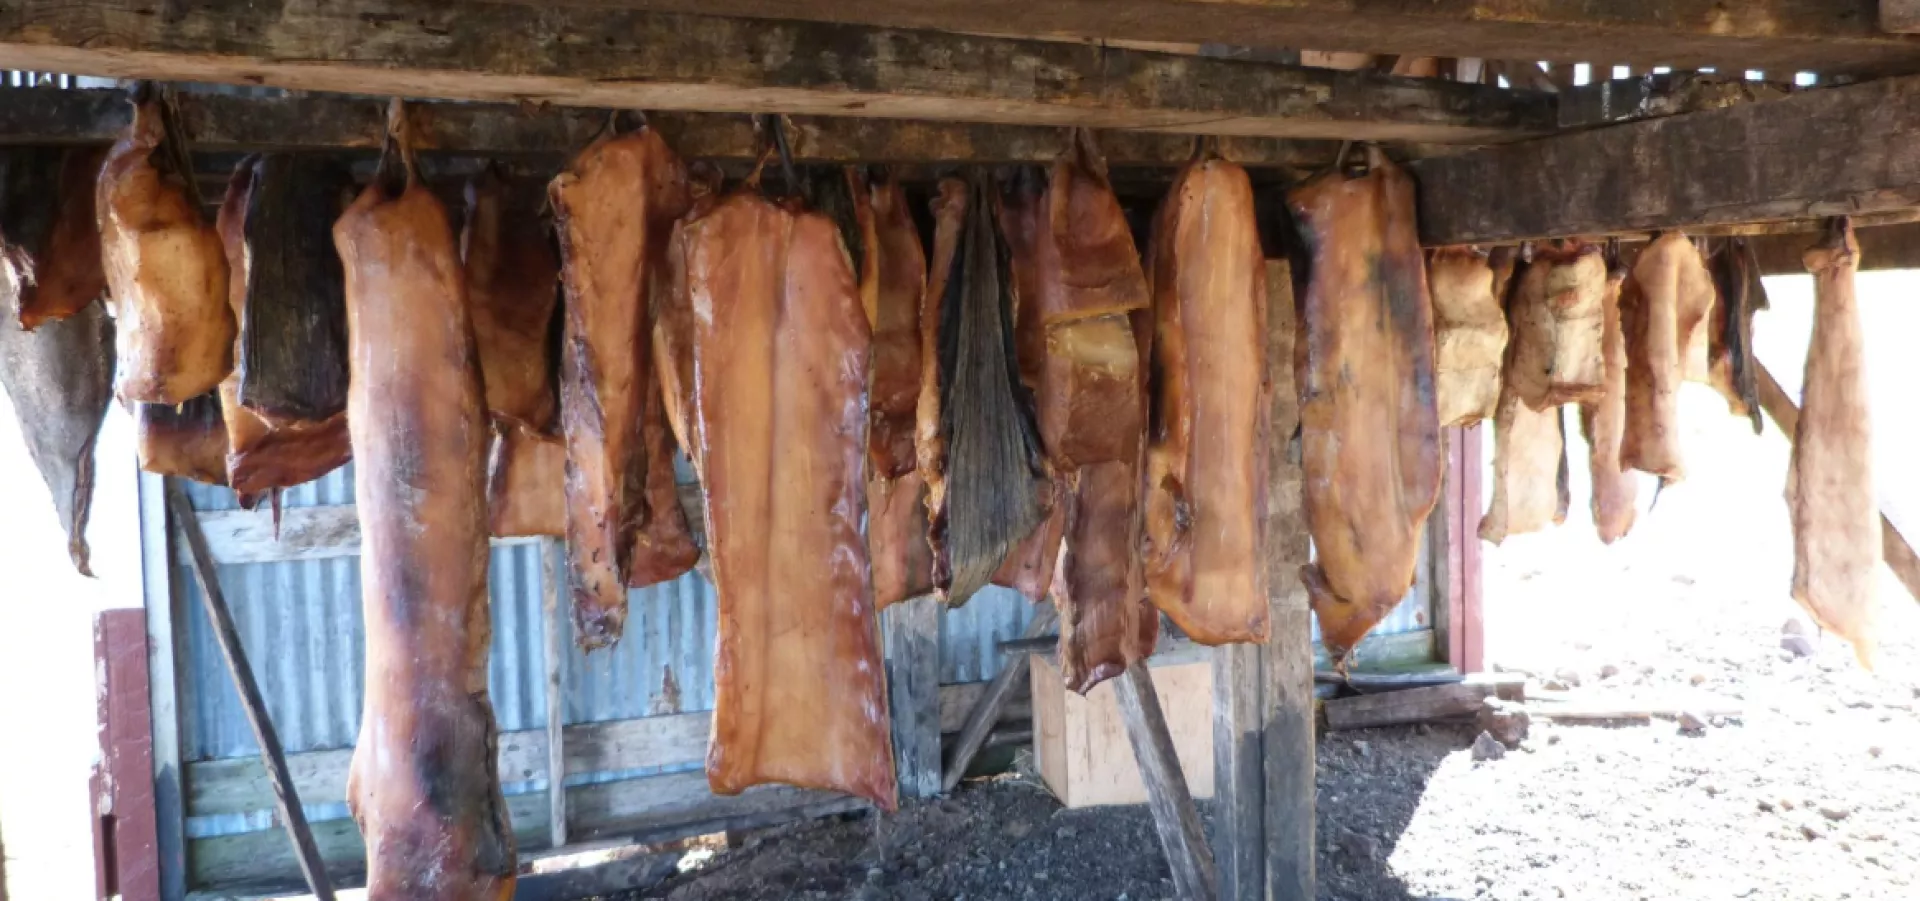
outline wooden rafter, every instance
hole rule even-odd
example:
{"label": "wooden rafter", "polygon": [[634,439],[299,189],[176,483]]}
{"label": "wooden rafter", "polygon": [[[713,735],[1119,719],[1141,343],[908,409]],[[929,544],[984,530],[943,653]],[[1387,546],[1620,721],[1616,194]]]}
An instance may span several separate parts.
{"label": "wooden rafter", "polygon": [[1430,56],[1616,63],[1689,69],[1738,66],[1775,72],[1920,72],[1920,40],[1880,30],[1876,0],[1538,0],[1492,3],[1482,0],[1423,0],[1417,3],[1358,0],[974,0],[568,0],[576,5],[633,7],[992,33],[1010,33],[1088,40],[1124,39]]}
{"label": "wooden rafter", "polygon": [[1920,205],[1920,164],[1911,137],[1920,127],[1920,75],[1801,92],[1784,98],[1595,129],[1415,162],[1420,188],[1422,239],[1427,244],[1493,243],[1576,235],[1592,236],[1676,228],[1894,212]]}
{"label": "wooden rafter", "polygon": [[1485,143],[1551,130],[1552,99],[1542,94],[1350,72],[1075,44],[803,22],[770,21],[550,4],[436,3],[425,0],[206,0],[155,11],[148,0],[19,0],[0,7],[0,67],[92,75],[265,85],[348,93],[682,111],[755,112],[1100,128],[1245,136]]}
{"label": "wooden rafter", "polygon": [[[795,161],[820,163],[961,162],[1005,163],[1050,161],[1066,144],[1062,128],[799,116],[789,118],[789,140]],[[183,125],[197,150],[210,152],[318,149],[377,150],[385,130],[385,101],[363,97],[320,94],[256,97],[183,92],[177,96]],[[487,103],[424,102],[409,107],[420,150],[490,157],[562,157],[580,149],[606,125],[606,110]],[[116,139],[130,121],[131,110],[122,91],[109,89],[0,88],[0,144],[106,143]],[[691,158],[753,160],[760,145],[749,116],[724,113],[658,113],[648,117],[680,153]],[[1229,137],[1220,139],[1222,156],[1251,167],[1314,168],[1330,162],[1338,142]],[[1193,138],[1183,135],[1108,130],[1099,139],[1108,161],[1116,166],[1172,166],[1191,157]]]}

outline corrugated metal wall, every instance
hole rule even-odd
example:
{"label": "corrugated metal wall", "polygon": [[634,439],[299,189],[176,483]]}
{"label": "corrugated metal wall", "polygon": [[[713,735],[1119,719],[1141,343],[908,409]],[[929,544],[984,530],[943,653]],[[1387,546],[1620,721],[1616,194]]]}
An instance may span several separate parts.
{"label": "corrugated metal wall", "polygon": [[[288,753],[350,747],[356,737],[363,691],[363,646],[358,557],[219,566],[218,576]],[[566,722],[577,723],[637,718],[659,713],[709,710],[713,707],[712,661],[718,607],[711,585],[695,573],[673,582],[633,592],[626,637],[612,649],[588,656],[571,647],[567,667]],[[544,643],[541,622],[541,560],[536,545],[495,546],[489,584],[494,624],[490,685],[501,729],[508,731],[540,729],[545,723]],[[199,590],[186,566],[175,562],[175,588],[189,612],[181,694],[184,762],[253,755],[258,752],[200,606]],[[942,683],[991,679],[1000,664],[997,642],[1020,636],[1032,614],[1032,606],[1011,592],[991,588],[960,609],[947,612],[942,625]],[[285,493],[283,503],[290,507],[353,503],[351,466]],[[235,497],[225,489],[194,485],[188,489],[196,510],[235,510]],[[674,708],[665,688],[669,670],[679,694]]]}

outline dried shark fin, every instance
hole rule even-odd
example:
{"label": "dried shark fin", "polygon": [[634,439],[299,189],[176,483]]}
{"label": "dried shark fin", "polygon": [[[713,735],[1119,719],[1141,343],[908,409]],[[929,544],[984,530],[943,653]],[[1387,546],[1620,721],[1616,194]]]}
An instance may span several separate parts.
{"label": "dried shark fin", "polygon": [[[995,222],[988,177],[977,170],[968,178],[964,214],[941,217],[941,228],[960,230],[936,242],[936,277],[940,283],[937,315],[931,331],[936,338],[930,351],[938,398],[934,413],[938,437],[945,446],[944,465],[928,483],[940,485],[928,502],[936,553],[934,585],[949,604],[961,605],[989,581],[1009,553],[1044,517],[1039,494],[1045,473],[1041,445],[1030,402],[1019,383],[1012,330],[1012,282],[1007,249]],[[923,391],[920,413],[923,443],[929,414]],[[938,255],[942,245],[951,253],[944,261]]]}

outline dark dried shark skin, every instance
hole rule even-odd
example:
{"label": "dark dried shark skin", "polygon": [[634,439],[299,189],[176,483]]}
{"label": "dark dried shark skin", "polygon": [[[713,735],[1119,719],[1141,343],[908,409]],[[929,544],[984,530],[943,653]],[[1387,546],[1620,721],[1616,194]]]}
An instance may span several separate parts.
{"label": "dark dried shark skin", "polygon": [[236,359],[239,403],[270,422],[319,423],[341,414],[346,408],[348,381],[346,309],[343,268],[332,244],[332,225],[344,208],[343,195],[353,189],[350,175],[338,161],[304,154],[268,154],[257,161],[245,217],[244,236],[247,252],[245,310],[241,317]]}
{"label": "dark dried shark skin", "polygon": [[17,326],[21,288],[10,267],[0,266],[0,380],[13,406],[31,456],[53,496],[56,513],[67,533],[70,558],[80,574],[91,576],[86,530],[93,493],[94,471],[93,449],[112,394],[114,367],[114,327],[101,302],[95,301],[66,319],[47,322],[31,333]]}

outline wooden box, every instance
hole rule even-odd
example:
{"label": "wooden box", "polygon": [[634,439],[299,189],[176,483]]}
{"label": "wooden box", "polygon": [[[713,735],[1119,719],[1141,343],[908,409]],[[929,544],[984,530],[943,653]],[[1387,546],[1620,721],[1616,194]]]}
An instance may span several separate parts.
{"label": "wooden box", "polygon": [[[1035,757],[1041,776],[1052,792],[1068,807],[1145,803],[1146,794],[1110,681],[1098,685],[1084,697],[1064,689],[1059,669],[1043,654],[1030,656]],[[1151,662],[1150,669],[1181,767],[1194,798],[1211,798],[1214,782],[1212,668],[1208,654]]]}

